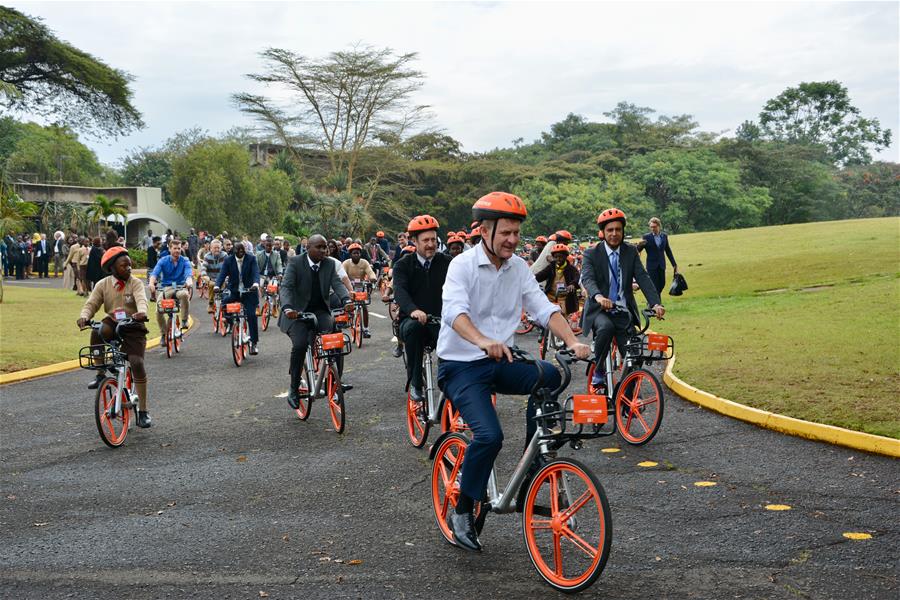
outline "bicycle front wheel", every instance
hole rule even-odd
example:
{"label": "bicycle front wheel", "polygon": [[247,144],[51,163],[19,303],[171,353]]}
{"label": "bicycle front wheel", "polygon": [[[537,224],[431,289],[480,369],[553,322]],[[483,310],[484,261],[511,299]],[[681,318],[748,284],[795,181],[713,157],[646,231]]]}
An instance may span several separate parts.
{"label": "bicycle front wheel", "polygon": [[263,305],[261,312],[261,322],[262,330],[267,331],[269,325],[270,317],[270,306],[268,300]]}
{"label": "bicycle front wheel", "polygon": [[355,337],[355,341],[357,348],[361,348],[363,344],[363,317],[361,308],[357,308],[355,312],[353,329]]}
{"label": "bicycle front wheel", "polygon": [[[464,457],[469,441],[464,435],[457,433],[452,433],[443,439],[436,452],[432,467],[431,490],[433,510],[438,528],[445,539],[450,543],[455,545],[452,532],[446,521],[448,512],[454,510],[459,499],[460,489],[461,470]],[[480,509],[480,503],[476,503],[476,516]]]}
{"label": "bicycle front wheel", "polygon": [[166,350],[166,354],[168,358],[171,358],[174,353],[174,339],[172,334],[173,330],[173,318],[171,314],[167,317],[166,324],[167,322],[166,331],[164,337],[164,342]]}
{"label": "bicycle front wheel", "polygon": [[559,591],[570,593],[582,591],[592,585],[602,571],[608,559],[612,538],[612,524],[609,506],[604,490],[596,476],[580,462],[570,458],[561,458],[548,463],[535,475],[528,488],[523,509],[523,531],[526,547],[536,570],[548,584]]}
{"label": "bicycle front wheel", "polygon": [[407,393],[407,407],[406,414],[407,430],[410,442],[415,448],[421,448],[425,443],[427,439],[431,424],[427,417],[426,410],[426,402],[418,403],[413,400],[408,388]]}
{"label": "bicycle front wheel", "polygon": [[618,432],[627,443],[634,445],[643,445],[650,441],[659,429],[663,415],[664,397],[661,384],[653,373],[644,369],[637,369],[624,377],[616,388],[615,401],[615,413]]}
{"label": "bicycle front wheel", "polygon": [[232,337],[231,341],[233,362],[238,368],[242,365],[244,358],[244,349],[241,338],[242,336],[242,328],[239,322],[232,324]]}
{"label": "bicycle front wheel", "polygon": [[336,365],[333,363],[327,366],[328,372],[326,376],[326,391],[328,400],[331,419],[337,433],[343,433],[345,426],[345,416],[344,393],[341,385],[340,376]]}
{"label": "bicycle front wheel", "polygon": [[125,407],[123,402],[118,411],[114,413],[118,384],[117,379],[108,377],[101,382],[97,390],[95,404],[95,421],[101,438],[106,445],[113,448],[121,446],[125,440],[130,422],[131,412]]}
{"label": "bicycle front wheel", "polygon": [[176,316],[174,325],[175,329],[173,335],[173,346],[176,353],[179,353],[182,347],[183,343],[183,333],[181,330],[181,325],[180,316]]}
{"label": "bicycle front wheel", "polygon": [[528,319],[524,313],[523,314],[520,321],[519,327],[516,329],[515,334],[520,335],[524,335],[532,331],[535,325]]}

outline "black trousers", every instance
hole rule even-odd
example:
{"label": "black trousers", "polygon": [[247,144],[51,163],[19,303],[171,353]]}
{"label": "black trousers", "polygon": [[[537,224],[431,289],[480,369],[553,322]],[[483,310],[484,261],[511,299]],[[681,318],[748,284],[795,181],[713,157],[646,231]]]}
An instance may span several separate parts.
{"label": "black trousers", "polygon": [[662,267],[656,267],[652,269],[646,269],[657,291],[661,296],[666,284],[666,271],[664,266]]}
{"label": "black trousers", "polygon": [[39,277],[45,278],[49,277],[49,256],[45,255],[35,259],[36,267]]}
{"label": "black trousers", "polygon": [[[299,386],[303,363],[312,336],[316,333],[310,323],[299,321],[295,321],[286,334],[291,338],[292,345],[290,363],[291,389],[296,390]],[[329,310],[315,311],[318,322],[318,333],[330,333],[333,328],[333,321]]]}
{"label": "black trousers", "polygon": [[423,325],[417,320],[407,316],[401,321],[399,329],[399,336],[404,345],[407,359],[407,372],[409,385],[420,388],[423,382],[422,365],[422,359],[425,346],[435,348],[440,328],[438,324]]}
{"label": "black trousers", "polygon": [[600,312],[595,317],[592,324],[592,329],[594,333],[594,352],[597,359],[597,372],[606,373],[605,361],[610,349],[611,342],[614,336],[621,353],[623,353],[632,327],[630,312],[620,310],[615,312]]}

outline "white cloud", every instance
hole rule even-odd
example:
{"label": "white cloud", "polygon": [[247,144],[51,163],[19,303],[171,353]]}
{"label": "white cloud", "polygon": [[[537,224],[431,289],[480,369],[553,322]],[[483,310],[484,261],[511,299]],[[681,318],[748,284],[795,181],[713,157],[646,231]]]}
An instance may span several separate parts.
{"label": "white cloud", "polygon": [[530,140],[572,111],[597,120],[621,99],[654,108],[665,114],[692,113],[706,131],[732,130],[745,119],[754,119],[765,101],[801,81],[836,79],[848,86],[854,104],[894,132],[895,143],[879,157],[897,162],[900,119],[898,13],[897,3],[478,3],[219,3],[21,3],[13,4],[22,11],[40,17],[65,40],[136,76],[135,97],[149,127],[127,138],[108,143],[89,142],[105,162],[114,162],[130,147],[158,144],[176,131],[198,124],[213,132],[251,123],[231,104],[230,94],[254,88],[242,75],[261,69],[258,52],[270,45],[316,56],[360,42],[420,53],[419,67],[428,77],[418,101],[433,105],[437,123],[472,151],[506,145],[518,136]]}

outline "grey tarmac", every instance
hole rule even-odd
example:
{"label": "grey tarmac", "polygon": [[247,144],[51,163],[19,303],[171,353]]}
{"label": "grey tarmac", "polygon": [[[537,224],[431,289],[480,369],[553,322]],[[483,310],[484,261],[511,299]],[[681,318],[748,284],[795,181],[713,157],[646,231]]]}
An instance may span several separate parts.
{"label": "grey tarmac", "polygon": [[[168,360],[160,348],[148,352],[152,429],[131,431],[123,447],[111,451],[98,438],[92,413],[93,392],[84,388],[93,374],[78,371],[0,388],[0,598],[517,598],[558,596],[539,578],[526,554],[519,515],[489,515],[482,537],[486,551],[471,555],[445,544],[435,525],[430,500],[430,464],[426,449],[416,450],[406,441],[402,361],[391,356],[390,321],[371,318],[372,338],[348,357],[345,380],[356,387],[347,393],[347,429],[342,436],[331,430],[326,405],[316,402],[309,420],[301,423],[286,404],[289,339],[274,327],[261,334],[260,353],[235,368],[226,339],[213,336],[203,300],[191,303],[198,326],[188,335],[182,354]],[[592,442],[579,451],[563,450],[587,463],[601,479],[611,506],[614,534],[610,559],[602,575],[582,597],[627,599],[700,598],[896,600],[900,595],[900,464],[896,460],[788,437],[714,414],[683,401],[667,390],[665,416],[659,435],[644,447],[631,447],[612,437]],[[524,398],[501,396],[498,404],[507,439],[498,463],[501,482],[512,471],[524,434]],[[536,351],[536,335],[523,337],[522,346]],[[848,532],[870,533],[871,540],[848,540]],[[791,510],[767,511],[769,504],[788,505]],[[569,391],[585,385],[582,374]],[[713,481],[716,486],[696,487],[698,481]],[[386,313],[376,299],[372,310]]]}

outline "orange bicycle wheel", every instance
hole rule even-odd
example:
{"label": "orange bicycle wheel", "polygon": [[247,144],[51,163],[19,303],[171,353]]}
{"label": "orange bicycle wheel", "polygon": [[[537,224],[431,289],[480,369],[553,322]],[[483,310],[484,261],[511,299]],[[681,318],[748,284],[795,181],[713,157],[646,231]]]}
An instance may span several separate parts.
{"label": "orange bicycle wheel", "polygon": [[522,515],[525,544],[534,566],[543,579],[555,589],[568,593],[581,591],[592,585],[602,571],[608,559],[612,538],[612,522],[608,502],[601,484],[589,469],[574,459],[562,458],[547,463],[531,481],[525,499]]}
{"label": "orange bicycle wheel", "polygon": [[357,348],[361,348],[363,344],[363,320],[362,309],[358,306],[355,311],[353,329]]}
{"label": "orange bicycle wheel", "polygon": [[345,415],[344,394],[337,367],[333,362],[327,366],[328,372],[326,375],[326,391],[332,423],[337,433],[342,433],[345,428]]}
{"label": "orange bicycle wheel", "polygon": [[623,378],[616,388],[615,401],[615,415],[618,433],[628,443],[634,445],[643,445],[650,441],[659,430],[663,416],[664,398],[662,387],[655,375],[644,369],[636,369]]}
{"label": "orange bicycle wheel", "polygon": [[425,443],[427,439],[431,424],[428,419],[426,413],[426,402],[419,403],[412,400],[411,396],[407,389],[407,407],[406,414],[407,430],[410,442],[415,448],[421,448]]}
{"label": "orange bicycle wheel", "polygon": [[270,304],[268,298],[263,305],[261,311],[261,325],[263,331],[267,331],[270,319]]}
{"label": "orange bicycle wheel", "polygon": [[170,313],[167,318],[166,323],[166,328],[164,336],[164,341],[166,352],[167,357],[171,358],[174,353],[174,339],[172,335],[172,321],[173,317]]}
{"label": "orange bicycle wheel", "polygon": [[183,343],[183,333],[181,330],[181,325],[180,316],[175,316],[175,332],[173,346],[176,353],[179,353],[182,347]]}
{"label": "orange bicycle wheel", "polygon": [[130,422],[131,412],[123,404],[116,414],[112,414],[115,405],[118,383],[115,378],[109,377],[101,382],[97,390],[95,402],[95,421],[101,438],[106,445],[113,448],[121,446],[125,440]]}
{"label": "orange bicycle wheel", "polygon": [[240,367],[244,359],[244,348],[241,339],[242,329],[240,320],[232,324],[232,336],[231,343],[232,355],[234,363],[237,367]]}
{"label": "orange bicycle wheel", "polygon": [[[461,469],[466,449],[469,441],[464,435],[457,433],[451,433],[443,439],[435,454],[432,467],[431,490],[433,510],[437,525],[444,538],[450,543],[455,545],[451,531],[446,522],[448,511],[455,509],[460,493],[459,484],[461,476]],[[475,509],[476,517],[480,511],[480,502],[475,502]]]}
{"label": "orange bicycle wheel", "polygon": [[[444,403],[441,412],[441,424],[442,432],[451,431],[455,433],[462,433],[469,432],[470,428],[465,422],[460,413],[453,405],[449,397],[445,397]],[[496,409],[497,399],[495,392],[491,397],[492,404]]]}

